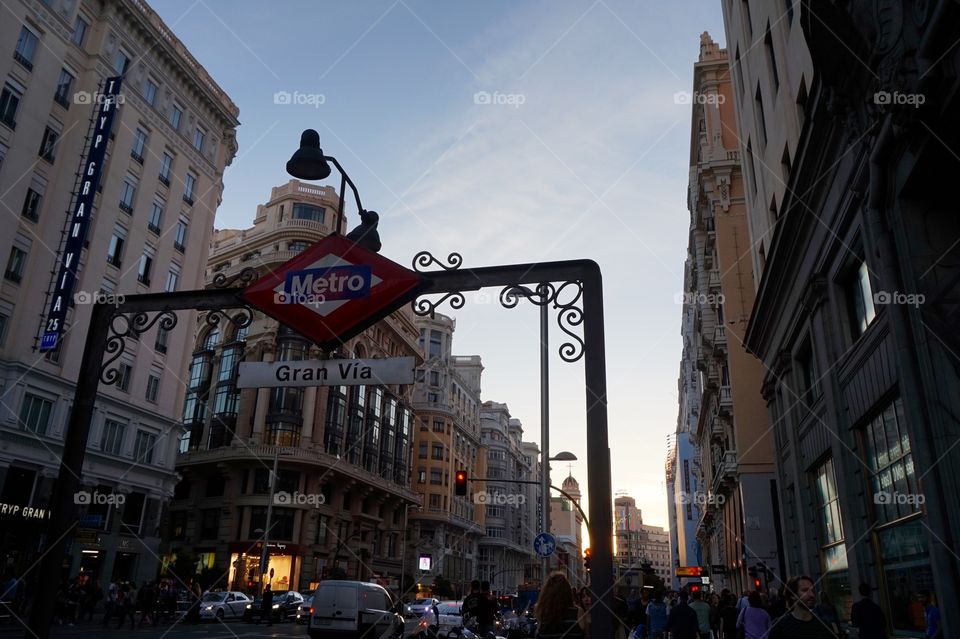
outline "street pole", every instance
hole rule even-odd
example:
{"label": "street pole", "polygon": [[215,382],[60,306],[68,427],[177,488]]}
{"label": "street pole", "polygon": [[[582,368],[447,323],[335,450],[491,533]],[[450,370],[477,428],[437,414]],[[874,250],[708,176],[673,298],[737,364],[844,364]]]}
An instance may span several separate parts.
{"label": "street pole", "polygon": [[264,588],[263,579],[268,563],[268,545],[269,537],[272,521],[272,508],[274,499],[275,487],[275,483],[278,471],[278,464],[279,446],[275,446],[275,452],[269,486],[269,495],[265,526],[263,538],[261,542],[262,546],[259,577],[260,577],[260,593],[262,594]]}
{"label": "street pole", "polygon": [[[542,461],[541,472],[541,497],[544,532],[550,534],[550,492],[549,459],[549,355],[548,334],[549,324],[548,311],[549,289],[545,284],[539,287],[541,296],[540,313],[540,377],[541,415],[541,436],[542,446],[541,457]],[[542,560],[542,574],[541,587],[545,585],[549,572],[549,556],[544,556]]]}

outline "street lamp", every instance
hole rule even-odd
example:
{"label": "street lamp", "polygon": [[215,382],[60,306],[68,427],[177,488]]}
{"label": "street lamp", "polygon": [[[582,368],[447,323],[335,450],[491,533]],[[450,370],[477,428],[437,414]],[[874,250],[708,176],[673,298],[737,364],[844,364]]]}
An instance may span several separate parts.
{"label": "street lamp", "polygon": [[564,451],[554,456],[549,458],[549,461],[576,461],[578,460],[577,456],[573,453],[568,451]]}
{"label": "street lamp", "polygon": [[347,184],[351,188],[359,214],[364,211],[357,188],[335,157],[325,155],[320,147],[320,138],[318,132],[312,129],[306,129],[301,136],[300,147],[286,164],[287,173],[296,178],[306,180],[322,180],[329,176],[331,172],[328,162],[333,163],[341,175],[341,181],[339,193],[339,202],[333,234],[340,234],[343,221],[343,210],[345,191]]}

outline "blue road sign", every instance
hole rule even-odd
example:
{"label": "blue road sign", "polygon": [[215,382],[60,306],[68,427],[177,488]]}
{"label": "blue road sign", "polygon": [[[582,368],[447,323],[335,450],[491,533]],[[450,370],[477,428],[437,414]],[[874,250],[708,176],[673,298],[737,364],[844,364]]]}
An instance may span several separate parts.
{"label": "blue road sign", "polygon": [[554,536],[549,533],[539,533],[534,541],[534,549],[537,554],[542,557],[546,557],[554,553],[556,546],[556,541]]}

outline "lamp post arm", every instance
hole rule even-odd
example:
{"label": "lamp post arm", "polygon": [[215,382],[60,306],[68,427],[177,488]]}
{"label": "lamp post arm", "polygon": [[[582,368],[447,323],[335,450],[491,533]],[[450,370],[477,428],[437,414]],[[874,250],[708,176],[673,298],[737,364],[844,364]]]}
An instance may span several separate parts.
{"label": "lamp post arm", "polygon": [[[550,488],[556,491],[571,501],[581,516],[589,532],[590,528],[589,519],[581,507],[577,500],[568,493],[560,488],[553,485],[549,485]],[[469,481],[491,481],[523,484],[536,485],[540,485],[541,481],[525,480],[518,480],[492,479],[477,477],[469,477]]]}
{"label": "lamp post arm", "polygon": [[324,156],[324,159],[333,163],[336,167],[341,175],[341,185],[339,197],[338,222],[335,232],[340,233],[340,223],[344,218],[343,210],[344,198],[344,183],[350,186],[354,196],[358,211],[363,211],[358,190],[353,182],[335,157],[331,156]]}

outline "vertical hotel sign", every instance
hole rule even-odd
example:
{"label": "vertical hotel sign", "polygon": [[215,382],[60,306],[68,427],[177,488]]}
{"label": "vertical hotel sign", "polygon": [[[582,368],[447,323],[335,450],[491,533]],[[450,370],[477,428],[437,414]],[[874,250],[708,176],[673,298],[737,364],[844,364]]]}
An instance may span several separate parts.
{"label": "vertical hotel sign", "polygon": [[79,260],[88,228],[94,200],[101,175],[110,133],[120,99],[121,77],[110,77],[105,80],[102,92],[95,96],[96,119],[82,171],[80,186],[75,198],[75,202],[51,299],[51,305],[45,320],[39,350],[43,352],[57,350],[63,333],[65,317],[76,283]]}

